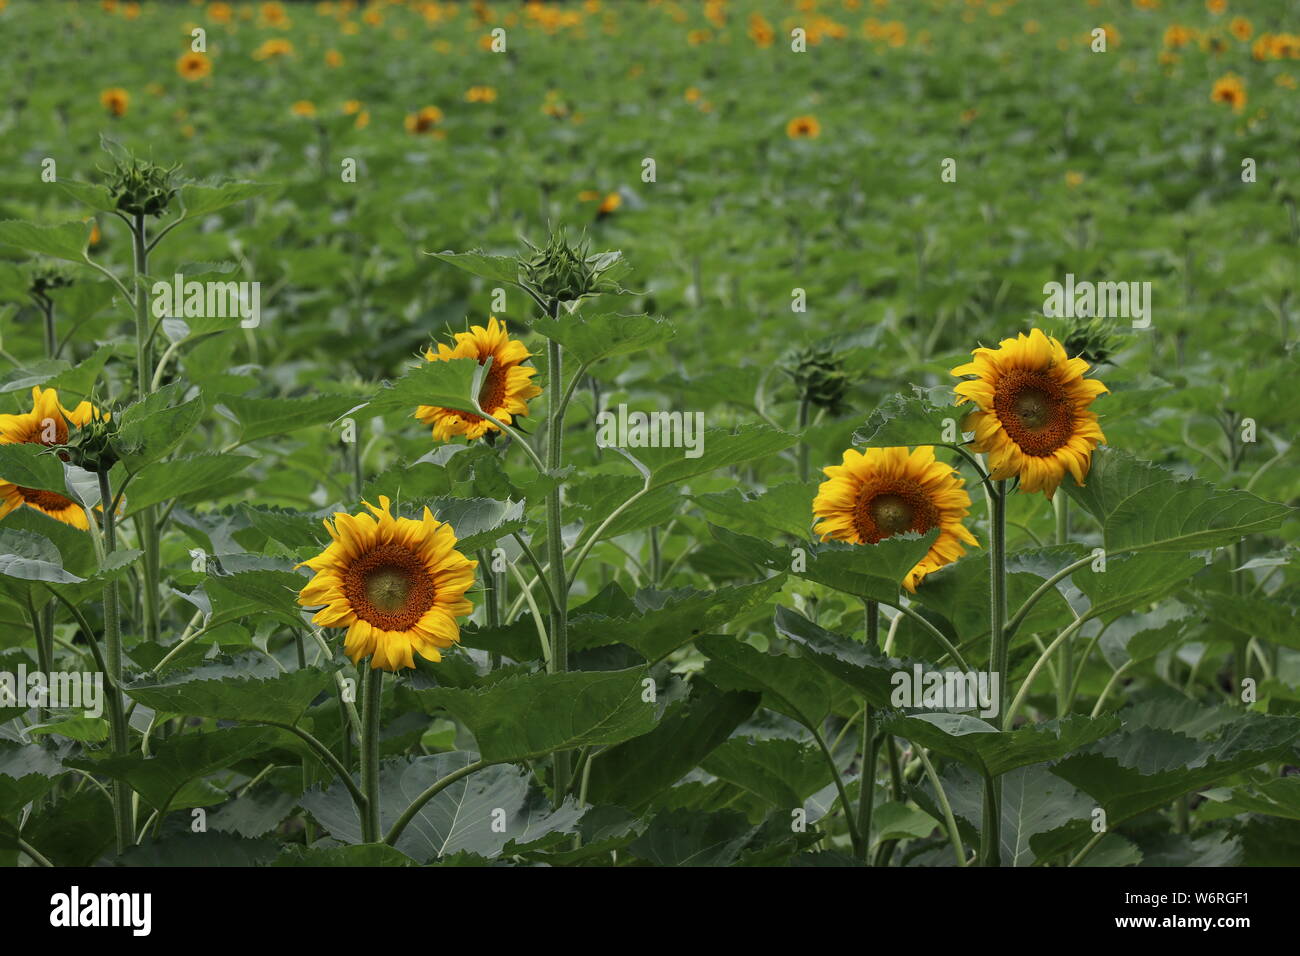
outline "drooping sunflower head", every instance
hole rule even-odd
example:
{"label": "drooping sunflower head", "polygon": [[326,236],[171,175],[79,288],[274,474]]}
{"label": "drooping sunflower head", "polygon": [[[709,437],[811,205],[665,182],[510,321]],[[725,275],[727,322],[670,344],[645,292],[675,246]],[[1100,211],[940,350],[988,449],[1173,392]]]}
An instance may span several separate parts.
{"label": "drooping sunflower head", "polygon": [[911,592],[925,576],[964,555],[964,544],[979,545],[961,521],[969,512],[971,501],[961,478],[952,468],[936,460],[932,446],[922,446],[910,451],[904,447],[867,449],[864,454],[852,449],[844,451],[842,464],[823,468],[827,480],[822,482],[813,503],[813,513],[822,520],[813,529],[823,540],[830,539],[858,544],[874,544],[892,536],[910,532],[924,534],[938,527],[940,533],[922,560],[912,568],[902,584]]}
{"label": "drooping sunflower head", "polygon": [[421,520],[393,516],[388,498],[381,495],[379,508],[365,502],[369,514],[338,513],[324,524],[332,539],[323,553],[301,564],[316,572],[298,596],[299,605],[319,608],[312,621],[320,626],[347,628],[344,650],[355,664],[369,656],[372,667],[391,671],[414,666],[414,652],[431,661],[441,661],[441,651],[460,641],[458,618],[472,613],[473,604],[464,596],[474,583],[477,564],[456,549],[457,539],[451,526],[437,520],[426,506]]}
{"label": "drooping sunflower head", "polygon": [[[41,444],[49,447],[67,445],[71,429],[77,429],[108,416],[89,401],[83,401],[70,410],[62,405],[55,388],[43,389],[38,386],[32,389],[32,411],[23,413],[0,415],[0,444]],[[0,478],[0,518],[21,507],[31,507],[60,521],[84,530],[89,528],[85,512],[80,504],[65,496],[52,491],[24,487]]]}
{"label": "drooping sunflower head", "polygon": [[955,386],[959,405],[971,400],[977,407],[965,418],[964,429],[975,432],[974,450],[987,454],[991,477],[998,480],[1019,476],[1022,491],[1044,491],[1050,499],[1068,470],[1081,486],[1089,469],[1092,451],[1105,439],[1095,414],[1088,409],[1097,396],[1109,390],[1098,380],[1085,378],[1090,366],[1083,358],[1069,358],[1063,344],[1037,329],[1002,341],[996,349],[976,348],[971,362],[952,369],[953,376],[976,376]]}
{"label": "drooping sunflower head", "polygon": [[[480,408],[504,424],[511,424],[515,415],[528,415],[527,400],[540,395],[542,390],[530,381],[537,369],[522,365],[531,355],[522,342],[511,338],[504,323],[491,316],[487,326],[472,326],[470,331],[455,334],[455,346],[439,343],[436,351],[429,349],[425,356],[428,361],[446,361],[463,358],[473,358],[481,365],[491,359],[492,363],[482,384],[478,398]],[[459,434],[473,440],[500,429],[485,418],[474,414],[435,406],[420,405],[414,416],[426,425],[431,425],[435,441],[448,441]]]}

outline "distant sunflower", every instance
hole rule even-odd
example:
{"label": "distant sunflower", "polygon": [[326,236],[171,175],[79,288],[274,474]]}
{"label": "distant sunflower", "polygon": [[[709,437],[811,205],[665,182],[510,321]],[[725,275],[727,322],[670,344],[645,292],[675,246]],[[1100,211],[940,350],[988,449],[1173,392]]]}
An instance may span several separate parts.
{"label": "distant sunflower", "polygon": [[911,592],[926,575],[958,559],[966,552],[962,542],[978,546],[978,542],[962,523],[972,502],[959,475],[950,467],[936,460],[932,446],[921,446],[912,451],[904,447],[868,448],[864,454],[852,449],[844,451],[841,465],[823,468],[827,480],[822,482],[813,503],[813,513],[822,520],[813,530],[823,537],[858,544],[873,544],[895,535],[910,532],[924,534],[938,527],[941,531],[922,560],[910,570],[902,584]]}
{"label": "distant sunflower", "polygon": [[1105,439],[1090,405],[1099,394],[1109,391],[1100,381],[1085,378],[1090,363],[1081,358],[1069,358],[1062,343],[1034,328],[1029,334],[1003,340],[997,349],[976,348],[971,362],[952,369],[953,376],[978,376],[955,386],[959,404],[973,400],[977,406],[965,419],[964,429],[975,432],[974,450],[988,455],[991,477],[998,480],[1019,476],[1022,491],[1043,491],[1051,498],[1067,470],[1081,486],[1089,470],[1092,451]]}
{"label": "distant sunflower", "polygon": [[123,88],[116,87],[107,89],[101,92],[100,99],[101,105],[114,117],[120,117],[126,114],[129,107],[130,94]]}
{"label": "distant sunflower", "polygon": [[417,135],[432,132],[438,123],[442,121],[444,114],[437,106],[427,106],[414,113],[406,115],[404,122],[405,128],[409,133]]}
{"label": "distant sunflower", "polygon": [[[92,420],[109,417],[86,400],[70,411],[61,404],[56,389],[42,389],[38,386],[32,389],[33,407],[31,412],[0,415],[0,444],[28,443],[55,446],[66,444],[69,436],[69,421],[78,429]],[[33,508],[57,520],[83,530],[89,529],[86,516],[81,504],[50,490],[27,488],[0,478],[0,519],[23,506]]]}
{"label": "distant sunflower", "polygon": [[1245,85],[1239,76],[1229,73],[1219,79],[1214,83],[1210,97],[1213,102],[1220,102],[1228,104],[1239,113],[1245,106],[1247,99]]}
{"label": "distant sunflower", "polygon": [[790,120],[786,127],[787,136],[792,139],[813,138],[819,137],[821,133],[821,124],[814,116],[801,116]]}
{"label": "distant sunflower", "polygon": [[209,75],[212,69],[211,62],[205,54],[191,51],[183,54],[177,59],[176,70],[181,77],[190,81],[196,81]]}
{"label": "distant sunflower", "polygon": [[364,503],[370,514],[351,515],[340,511],[324,524],[332,539],[323,553],[301,564],[316,572],[298,596],[299,605],[319,608],[312,621],[323,627],[347,628],[344,649],[355,665],[368,655],[371,668],[391,671],[414,666],[413,653],[435,662],[441,661],[441,652],[460,641],[458,618],[472,613],[474,607],[464,594],[474,585],[476,563],[456,550],[457,539],[451,526],[437,520],[426,506],[421,520],[393,516],[387,496],[380,496],[380,508]]}
{"label": "distant sunflower", "polygon": [[[528,415],[527,400],[541,394],[542,390],[530,381],[537,369],[521,364],[531,356],[523,343],[510,338],[505,324],[490,316],[488,326],[472,326],[470,331],[455,334],[455,347],[439,343],[436,353],[431,349],[426,352],[427,361],[445,361],[461,358],[474,358],[481,366],[491,357],[492,363],[478,397],[480,408],[502,423],[511,424],[514,415]],[[478,415],[435,406],[420,405],[414,414],[417,419],[433,428],[432,434],[435,441],[448,441],[459,434],[473,441],[490,431],[498,431],[497,426]]]}

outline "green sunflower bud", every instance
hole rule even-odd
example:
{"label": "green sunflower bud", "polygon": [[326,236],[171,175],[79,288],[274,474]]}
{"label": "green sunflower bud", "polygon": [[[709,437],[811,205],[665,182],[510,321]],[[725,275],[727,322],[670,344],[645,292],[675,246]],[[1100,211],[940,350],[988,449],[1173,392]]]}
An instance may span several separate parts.
{"label": "green sunflower bud", "polygon": [[118,427],[116,422],[108,417],[92,418],[82,427],[70,427],[66,444],[58,446],[57,450],[61,458],[88,471],[100,474],[107,473],[116,464],[120,457],[118,446]]}
{"label": "green sunflower bud", "polygon": [[172,182],[172,177],[179,164],[164,168],[148,161],[142,161],[133,157],[129,164],[119,162],[110,173],[109,189],[117,209],[131,215],[162,216],[178,191]]}
{"label": "green sunflower bud", "polygon": [[30,270],[29,292],[33,295],[39,297],[45,297],[50,291],[72,285],[74,280],[62,266],[51,264],[38,264]]}
{"label": "green sunflower bud", "polygon": [[523,282],[542,298],[550,301],[567,302],[602,293],[621,291],[616,282],[606,275],[622,260],[621,254],[616,252],[591,254],[585,238],[574,245],[569,243],[562,228],[552,232],[544,247],[539,247],[525,240],[529,253],[518,258],[520,273]]}
{"label": "green sunflower bud", "polygon": [[843,412],[843,402],[848,390],[849,382],[843,367],[843,360],[835,355],[833,347],[822,345],[795,350],[787,354],[782,364],[783,371],[792,378],[802,399],[834,416]]}
{"label": "green sunflower bud", "polygon": [[1110,359],[1120,346],[1120,339],[1116,332],[1116,326],[1109,319],[1092,317],[1069,319],[1062,335],[1062,343],[1068,355],[1081,357],[1094,366],[1110,364]]}

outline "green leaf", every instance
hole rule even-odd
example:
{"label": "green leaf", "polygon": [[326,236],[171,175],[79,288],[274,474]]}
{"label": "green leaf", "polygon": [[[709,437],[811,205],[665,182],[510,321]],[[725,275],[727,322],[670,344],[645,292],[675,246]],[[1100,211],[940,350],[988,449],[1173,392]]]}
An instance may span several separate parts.
{"label": "green leaf", "polygon": [[1220,489],[1200,479],[1181,477],[1168,470],[1111,448],[1099,448],[1094,454],[1086,485],[1080,489],[1071,482],[1064,483],[1068,493],[1104,526],[1104,544],[1109,553],[1147,550],[1160,552],[1201,550],[1231,545],[1247,534],[1275,530],[1295,509],[1238,490]]}
{"label": "green leaf", "polygon": [[0,574],[26,581],[39,581],[60,584],[78,583],[85,580],[63,569],[61,553],[49,539],[30,531],[5,528],[0,531]]}
{"label": "green leaf", "polygon": [[278,188],[277,184],[269,184],[241,181],[236,181],[218,185],[190,184],[183,185],[180,189],[180,196],[184,209],[184,219],[190,219],[210,214],[226,207],[264,195]]}
{"label": "green leaf", "polygon": [[[503,764],[488,766],[449,785],[424,805],[400,836],[395,849],[423,864],[466,851],[487,858],[497,857],[511,847],[531,844],[551,833],[574,833],[583,814],[571,798],[554,811],[547,796],[532,784],[532,775],[526,770]],[[381,832],[387,832],[415,798],[437,781],[475,761],[478,755],[462,751],[428,756],[385,760],[380,766]],[[343,785],[337,782],[325,791],[311,790],[299,802],[336,839],[353,845],[362,842],[355,808]]]}
{"label": "green leaf", "polygon": [[807,798],[832,782],[830,769],[819,748],[788,739],[777,738],[760,740],[744,737],[732,737],[706,757],[701,766],[707,772],[747,790],[776,807],[791,810],[802,807]]}
{"label": "green leaf", "polygon": [[940,712],[891,715],[882,720],[882,731],[911,740],[947,757],[960,761],[984,776],[996,776],[1026,765],[1057,759],[1105,736],[1119,726],[1118,718],[1111,715],[1094,718],[1074,714],[1064,719],[1029,725],[1013,731],[1000,731],[985,721],[971,715]]}
{"label": "green leaf", "polygon": [[328,672],[313,667],[284,672],[263,654],[251,652],[204,663],[193,669],[170,673],[160,678],[147,678],[126,685],[125,692],[131,698],[157,711],[188,716],[206,717],[252,723],[261,721],[294,724],[316,697],[334,685]]}
{"label": "green leaf", "polygon": [[69,222],[57,225],[45,226],[14,220],[0,221],[0,246],[11,246],[56,258],[78,262],[84,261],[84,253],[87,248],[91,232],[90,224],[86,221]]}
{"label": "green leaf", "polygon": [[424,702],[445,708],[473,734],[482,758],[490,762],[523,762],[557,751],[589,746],[609,746],[650,731],[656,723],[654,702],[642,699],[649,670],[643,666],[623,670],[537,674],[507,678],[480,689],[438,688],[416,692]]}
{"label": "green leaf", "polygon": [[457,536],[457,549],[471,557],[476,550],[494,545],[499,539],[523,530],[526,525],[522,501],[502,501],[486,498],[434,498],[419,503],[428,506],[437,519],[450,525]]}
{"label": "green leaf", "polygon": [[749,424],[730,430],[719,428],[705,428],[702,433],[692,433],[693,439],[701,453],[698,457],[687,457],[686,452],[694,452],[694,448],[631,448],[631,453],[645,465],[652,474],[651,487],[679,483],[693,477],[773,455],[797,443],[796,436],[763,424]]}
{"label": "green leaf", "polygon": [[763,568],[777,572],[788,572],[859,598],[868,598],[892,604],[896,602],[903,579],[926,554],[939,533],[937,528],[924,535],[897,535],[875,544],[856,545],[835,541],[799,545],[800,555],[788,547],[777,547],[758,539],[710,525],[710,531],[720,543]]}
{"label": "green leaf", "polygon": [[[826,630],[796,612],[779,605],[775,613],[775,628],[777,633],[798,645],[804,658],[866,698],[876,707],[890,707],[894,688],[894,674],[910,672],[915,662],[885,657],[861,642],[851,640]],[[931,665],[922,665],[929,671]]]}
{"label": "green leaf", "polygon": [[710,660],[702,673],[705,678],[722,690],[751,690],[763,693],[765,705],[791,717],[811,730],[819,731],[822,722],[832,709],[833,697],[825,676],[810,659],[763,652],[736,638],[729,636],[711,636],[698,638],[695,646]]}
{"label": "green leaf", "polygon": [[812,510],[812,502],[816,493],[816,483],[790,482],[769,488],[761,493],[736,488],[693,496],[694,502],[713,518],[723,518],[743,532],[768,537],[774,531],[784,532],[801,541],[807,539],[815,519]]}
{"label": "green leaf", "polygon": [[[801,840],[790,828],[789,819],[776,812],[757,825],[751,824],[744,815],[733,811],[710,812],[674,809],[656,815],[645,833],[629,846],[631,852],[652,865],[680,867],[710,867],[727,866],[743,862],[747,856],[760,857],[771,855],[787,858],[799,848]],[[817,838],[807,834],[809,844]]]}
{"label": "green leaf", "polygon": [[192,455],[165,462],[156,462],[143,468],[128,487],[125,502],[126,514],[133,514],[151,505],[189,495],[229,479],[249,466],[256,459],[243,455],[213,453]]}
{"label": "green leaf", "polygon": [[1292,753],[1300,733],[1300,718],[1276,716],[1247,712],[1220,729],[1214,738],[1202,740],[1176,731],[1132,725],[1126,720],[1123,730],[1059,761],[1052,772],[1096,798],[1106,811],[1110,826],[1190,792],[1212,785],[1257,764]]}
{"label": "green leaf", "polygon": [[181,384],[173,384],[166,387],[127,407],[121,414],[118,446],[123,462],[132,472],[139,471],[144,465],[160,460],[172,451],[194,428],[202,417],[204,406],[200,396],[179,404],[172,403],[183,391]]}
{"label": "green leaf", "polygon": [[676,328],[665,319],[644,314],[622,315],[612,313],[592,315],[578,312],[556,318],[546,316],[535,319],[529,326],[531,330],[561,344],[569,355],[581,365],[591,365],[607,358],[628,354],[658,345],[672,338]]}
{"label": "green leaf", "polygon": [[438,253],[423,253],[434,258],[477,276],[496,282],[503,282],[518,286],[519,266],[515,257],[491,255],[478,250],[462,253],[455,253],[449,250]]}
{"label": "green leaf", "polygon": [[669,591],[642,590],[635,596],[640,615],[608,622],[595,620],[582,621],[571,633],[571,648],[578,649],[620,642],[634,648],[649,662],[657,662],[704,633],[714,630],[763,605],[783,587],[784,577],[776,576],[760,582],[708,591],[677,589]]}
{"label": "green leaf", "polygon": [[52,752],[36,744],[22,745],[6,740],[0,740],[0,815],[7,815],[28,803],[48,790],[63,770],[62,764]]}
{"label": "green leaf", "polygon": [[22,368],[15,368],[0,377],[0,395],[16,391],[28,391],[35,386],[45,386],[48,381],[60,373],[71,369],[70,363],[60,359],[41,359]]}
{"label": "green leaf", "polygon": [[238,727],[191,733],[153,741],[152,756],[145,757],[137,753],[124,756],[105,756],[98,759],[79,758],[66,760],[66,765],[128,782],[153,809],[163,809],[171,803],[173,797],[189,782],[220,771],[244,759],[290,743],[296,748],[298,742],[285,731],[274,728]]}
{"label": "green leaf", "polygon": [[873,845],[889,840],[920,839],[928,836],[940,825],[935,818],[924,811],[897,801],[888,801],[875,807],[872,816],[873,833],[872,838]]}
{"label": "green leaf", "polygon": [[58,455],[42,444],[32,443],[0,444],[0,477],[22,487],[53,491],[66,496],[67,489],[64,469]]}
{"label": "green leaf", "polygon": [[239,437],[241,444],[272,436],[286,434],[305,428],[330,424],[346,413],[356,409],[361,403],[356,397],[344,395],[318,395],[302,398],[248,398],[231,395],[222,395],[217,409],[225,409],[241,427]]}
{"label": "green leaf", "polygon": [[415,860],[387,844],[380,843],[306,848],[297,844],[288,844],[282,853],[269,865],[277,867],[400,867],[417,865]]}
{"label": "green leaf", "polygon": [[653,731],[602,751],[590,765],[587,796],[595,804],[615,804],[637,812],[696,766],[752,714],[760,699],[758,694],[739,692],[720,692],[696,688],[689,700],[672,702]]}
{"label": "green leaf", "polygon": [[427,361],[408,370],[402,378],[381,388],[370,401],[369,408],[377,413],[401,409],[413,416],[418,406],[427,405],[471,413],[476,413],[474,386],[480,367],[475,359],[463,358],[444,361]]}
{"label": "green leaf", "polygon": [[66,193],[75,200],[99,212],[114,213],[117,209],[116,204],[108,188],[102,185],[93,184],[75,181],[59,181],[57,185]]}
{"label": "green leaf", "polygon": [[913,395],[898,394],[887,399],[871,413],[867,420],[853,435],[853,445],[873,447],[891,447],[945,444],[944,435],[950,421],[957,426],[954,437],[960,440],[960,424],[972,406],[962,408],[951,405],[952,388],[946,385],[928,389],[913,386]]}
{"label": "green leaf", "polygon": [[46,735],[58,736],[84,743],[102,743],[108,739],[109,731],[109,722],[102,717],[72,716],[26,727],[27,736],[34,737]]}
{"label": "green leaf", "polygon": [[1093,571],[1090,565],[1073,572],[1072,581],[1089,598],[1091,615],[1104,621],[1112,621],[1133,609],[1159,599],[1180,587],[1186,580],[1205,567],[1204,559],[1188,556],[1175,556],[1163,553],[1140,553],[1108,559],[1105,571]]}

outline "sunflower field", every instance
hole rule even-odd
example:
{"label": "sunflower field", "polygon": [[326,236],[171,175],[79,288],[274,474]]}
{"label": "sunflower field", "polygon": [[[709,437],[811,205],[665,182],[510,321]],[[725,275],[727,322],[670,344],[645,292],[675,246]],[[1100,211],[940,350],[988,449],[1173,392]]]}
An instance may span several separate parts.
{"label": "sunflower field", "polygon": [[0,0],[0,861],[11,867],[364,866],[1254,867],[1300,865],[1300,460],[1294,448],[1300,288],[1300,0],[417,0],[137,3]]}

